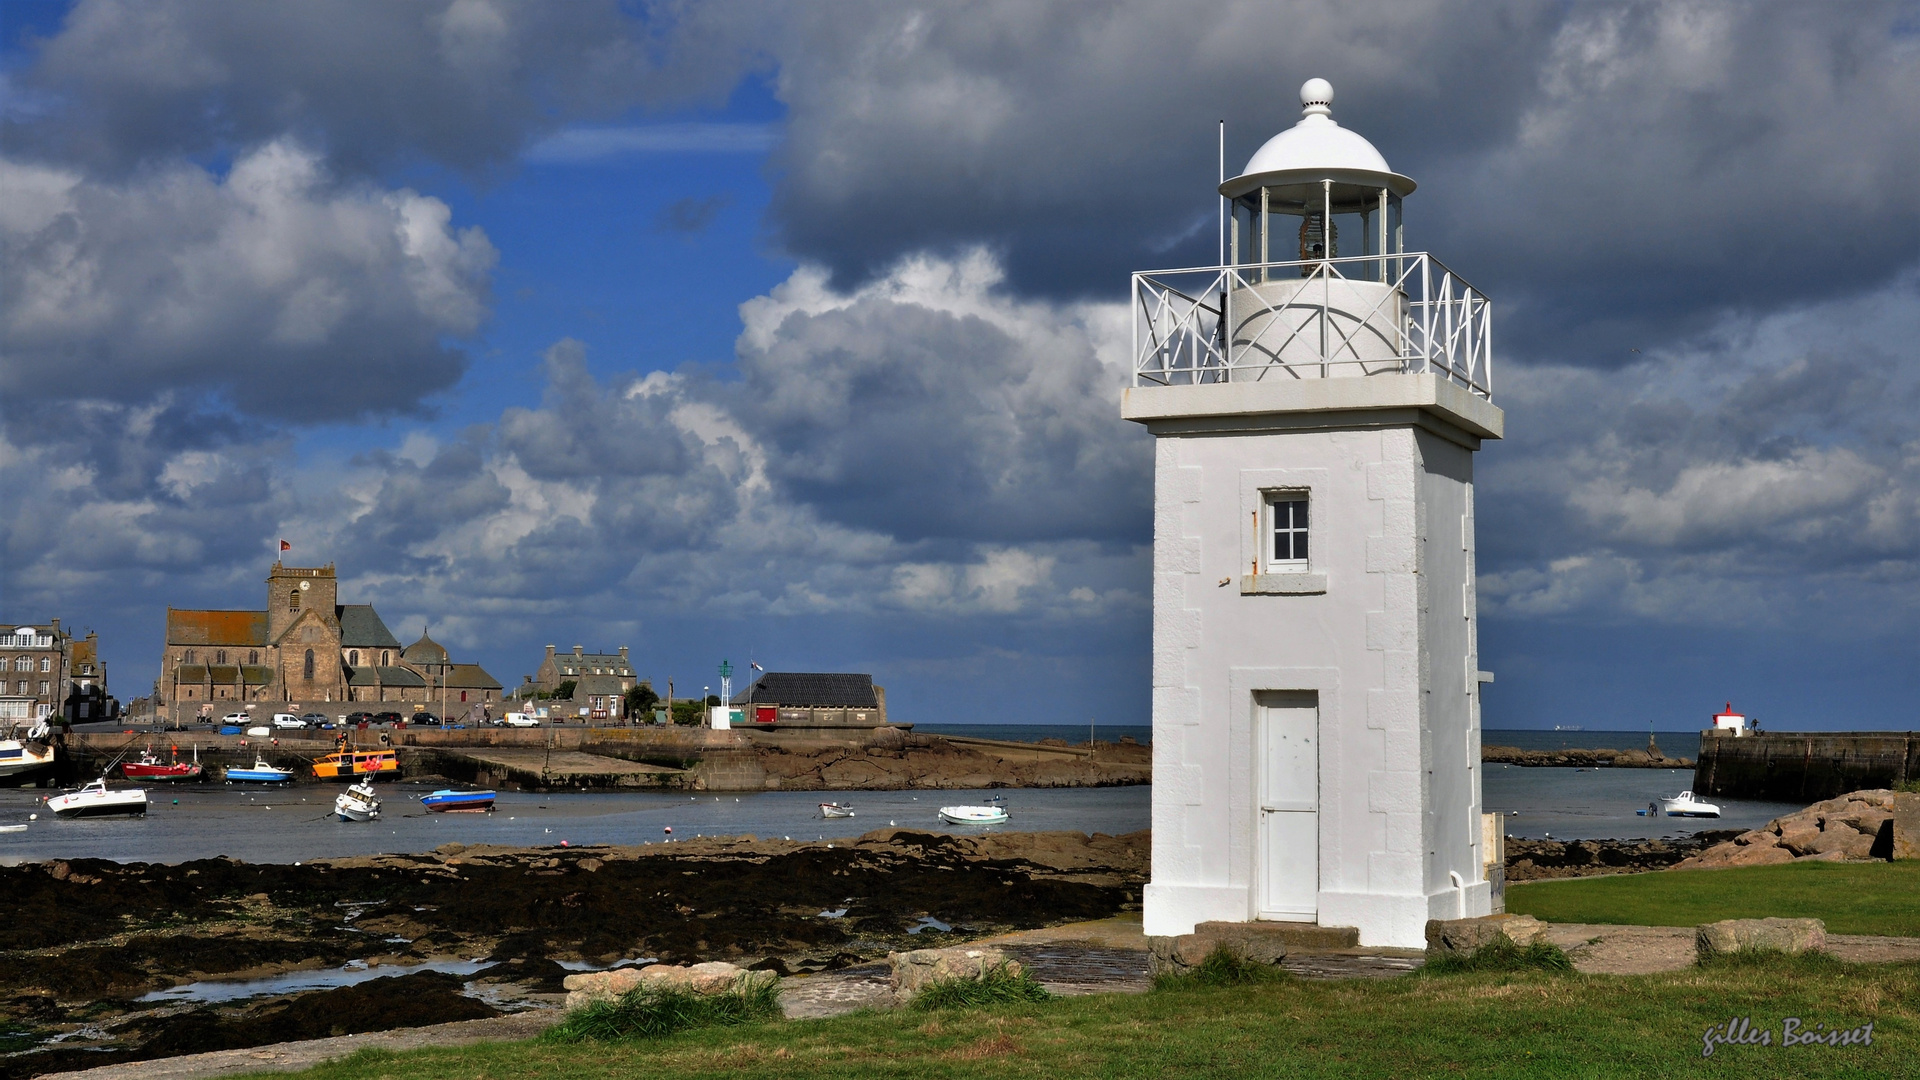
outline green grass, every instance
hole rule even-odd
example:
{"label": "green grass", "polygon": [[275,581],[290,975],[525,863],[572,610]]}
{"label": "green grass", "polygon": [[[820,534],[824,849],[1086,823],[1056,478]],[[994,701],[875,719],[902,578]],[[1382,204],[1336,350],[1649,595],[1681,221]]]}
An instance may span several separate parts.
{"label": "green grass", "polygon": [[1920,936],[1920,862],[1795,864],[1698,871],[1672,871],[1521,883],[1507,887],[1507,911],[1531,915],[1550,922],[1690,926],[1731,918],[1820,917],[1831,933]]}
{"label": "green grass", "polygon": [[[1739,1080],[1897,1076],[1920,1059],[1920,965],[1855,966],[1820,957],[1746,959],[1658,975],[1623,977],[1529,970],[1335,981],[1297,979],[1139,995],[1101,995],[928,1014],[906,1010],[809,1021],[688,1030],[647,1042],[593,1043],[526,1042],[392,1053],[366,1052],[305,1074],[313,1080],[577,1080],[670,1078],[674,1080],[877,1080],[881,1078],[1065,1078],[1256,1077],[1262,1080],[1363,1080],[1462,1076],[1495,1080],[1708,1077]],[[1709,1060],[1700,1056],[1705,1031],[1738,1015],[1778,1033],[1785,1016],[1841,1028],[1874,1021],[1874,1045],[1844,1048],[1720,1046]]]}
{"label": "green grass", "polygon": [[980,978],[954,978],[931,983],[921,989],[912,1000],[913,1007],[922,1012],[958,1008],[970,1008],[990,1005],[1039,1002],[1051,999],[1053,995],[1024,969],[1014,973],[1005,962],[985,971]]}
{"label": "green grass", "polygon": [[678,988],[640,986],[613,1000],[597,1001],[572,1013],[565,1022],[547,1031],[542,1039],[552,1042],[612,1041],[660,1038],[683,1030],[705,1027],[724,1027],[777,1020],[781,1015],[778,983],[760,982],[731,993],[705,995]]}
{"label": "green grass", "polygon": [[1532,942],[1523,947],[1504,936],[1499,936],[1467,956],[1446,953],[1430,958],[1421,970],[1429,976],[1467,972],[1539,970],[1564,972],[1572,970],[1572,961],[1562,949],[1545,940]]}
{"label": "green grass", "polygon": [[1280,981],[1290,978],[1291,974],[1283,968],[1250,960],[1229,945],[1219,944],[1191,970],[1180,974],[1163,973],[1154,979],[1154,990],[1163,992],[1202,988],[1214,988]]}

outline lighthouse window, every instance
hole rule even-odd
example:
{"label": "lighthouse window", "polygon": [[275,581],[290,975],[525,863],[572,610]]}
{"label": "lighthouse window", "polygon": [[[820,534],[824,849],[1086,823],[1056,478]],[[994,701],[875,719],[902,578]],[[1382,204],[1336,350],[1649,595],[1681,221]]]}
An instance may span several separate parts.
{"label": "lighthouse window", "polygon": [[1309,516],[1307,495],[1301,492],[1275,493],[1269,497],[1268,508],[1271,541],[1268,553],[1268,564],[1277,569],[1303,569],[1309,559]]}

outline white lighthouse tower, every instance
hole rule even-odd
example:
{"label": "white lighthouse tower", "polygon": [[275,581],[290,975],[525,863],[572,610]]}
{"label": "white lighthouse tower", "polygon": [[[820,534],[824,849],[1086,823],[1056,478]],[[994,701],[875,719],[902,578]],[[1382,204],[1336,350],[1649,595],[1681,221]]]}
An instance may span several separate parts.
{"label": "white lighthouse tower", "polygon": [[1232,209],[1225,267],[1134,274],[1135,372],[1121,411],[1156,436],[1153,663],[1154,781],[1152,875],[1144,897],[1148,935],[1186,935],[1200,922],[1280,920],[1357,929],[1361,945],[1419,947],[1427,920],[1489,914],[1492,897],[1481,859],[1479,685],[1475,621],[1473,451],[1502,435],[1504,415],[1492,402],[1488,300],[1430,255],[1403,250],[1401,201],[1415,189],[1367,140],[1331,119],[1332,87],[1317,78],[1302,86],[1303,119],[1267,142],[1220,192]]}

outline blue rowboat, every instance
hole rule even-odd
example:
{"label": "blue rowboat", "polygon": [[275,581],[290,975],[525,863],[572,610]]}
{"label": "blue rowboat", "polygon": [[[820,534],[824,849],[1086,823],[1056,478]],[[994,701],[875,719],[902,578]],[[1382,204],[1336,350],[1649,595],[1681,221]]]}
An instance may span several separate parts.
{"label": "blue rowboat", "polygon": [[495,792],[491,790],[475,791],[459,791],[444,789],[420,797],[425,809],[431,812],[489,811],[494,808]]}
{"label": "blue rowboat", "polygon": [[257,756],[253,766],[246,768],[229,767],[225,769],[225,779],[230,782],[281,783],[290,782],[295,774],[291,770],[275,767],[265,762],[263,758]]}

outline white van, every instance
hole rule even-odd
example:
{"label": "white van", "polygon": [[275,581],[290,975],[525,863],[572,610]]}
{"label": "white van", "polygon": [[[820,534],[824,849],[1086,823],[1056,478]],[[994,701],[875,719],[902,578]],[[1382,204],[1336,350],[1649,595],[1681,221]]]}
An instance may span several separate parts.
{"label": "white van", "polygon": [[279,729],[303,729],[306,725],[298,716],[288,713],[276,713],[272,718],[272,727]]}
{"label": "white van", "polygon": [[511,712],[506,714],[505,721],[508,726],[517,727],[535,727],[540,725],[540,719],[531,713],[519,712]]}

